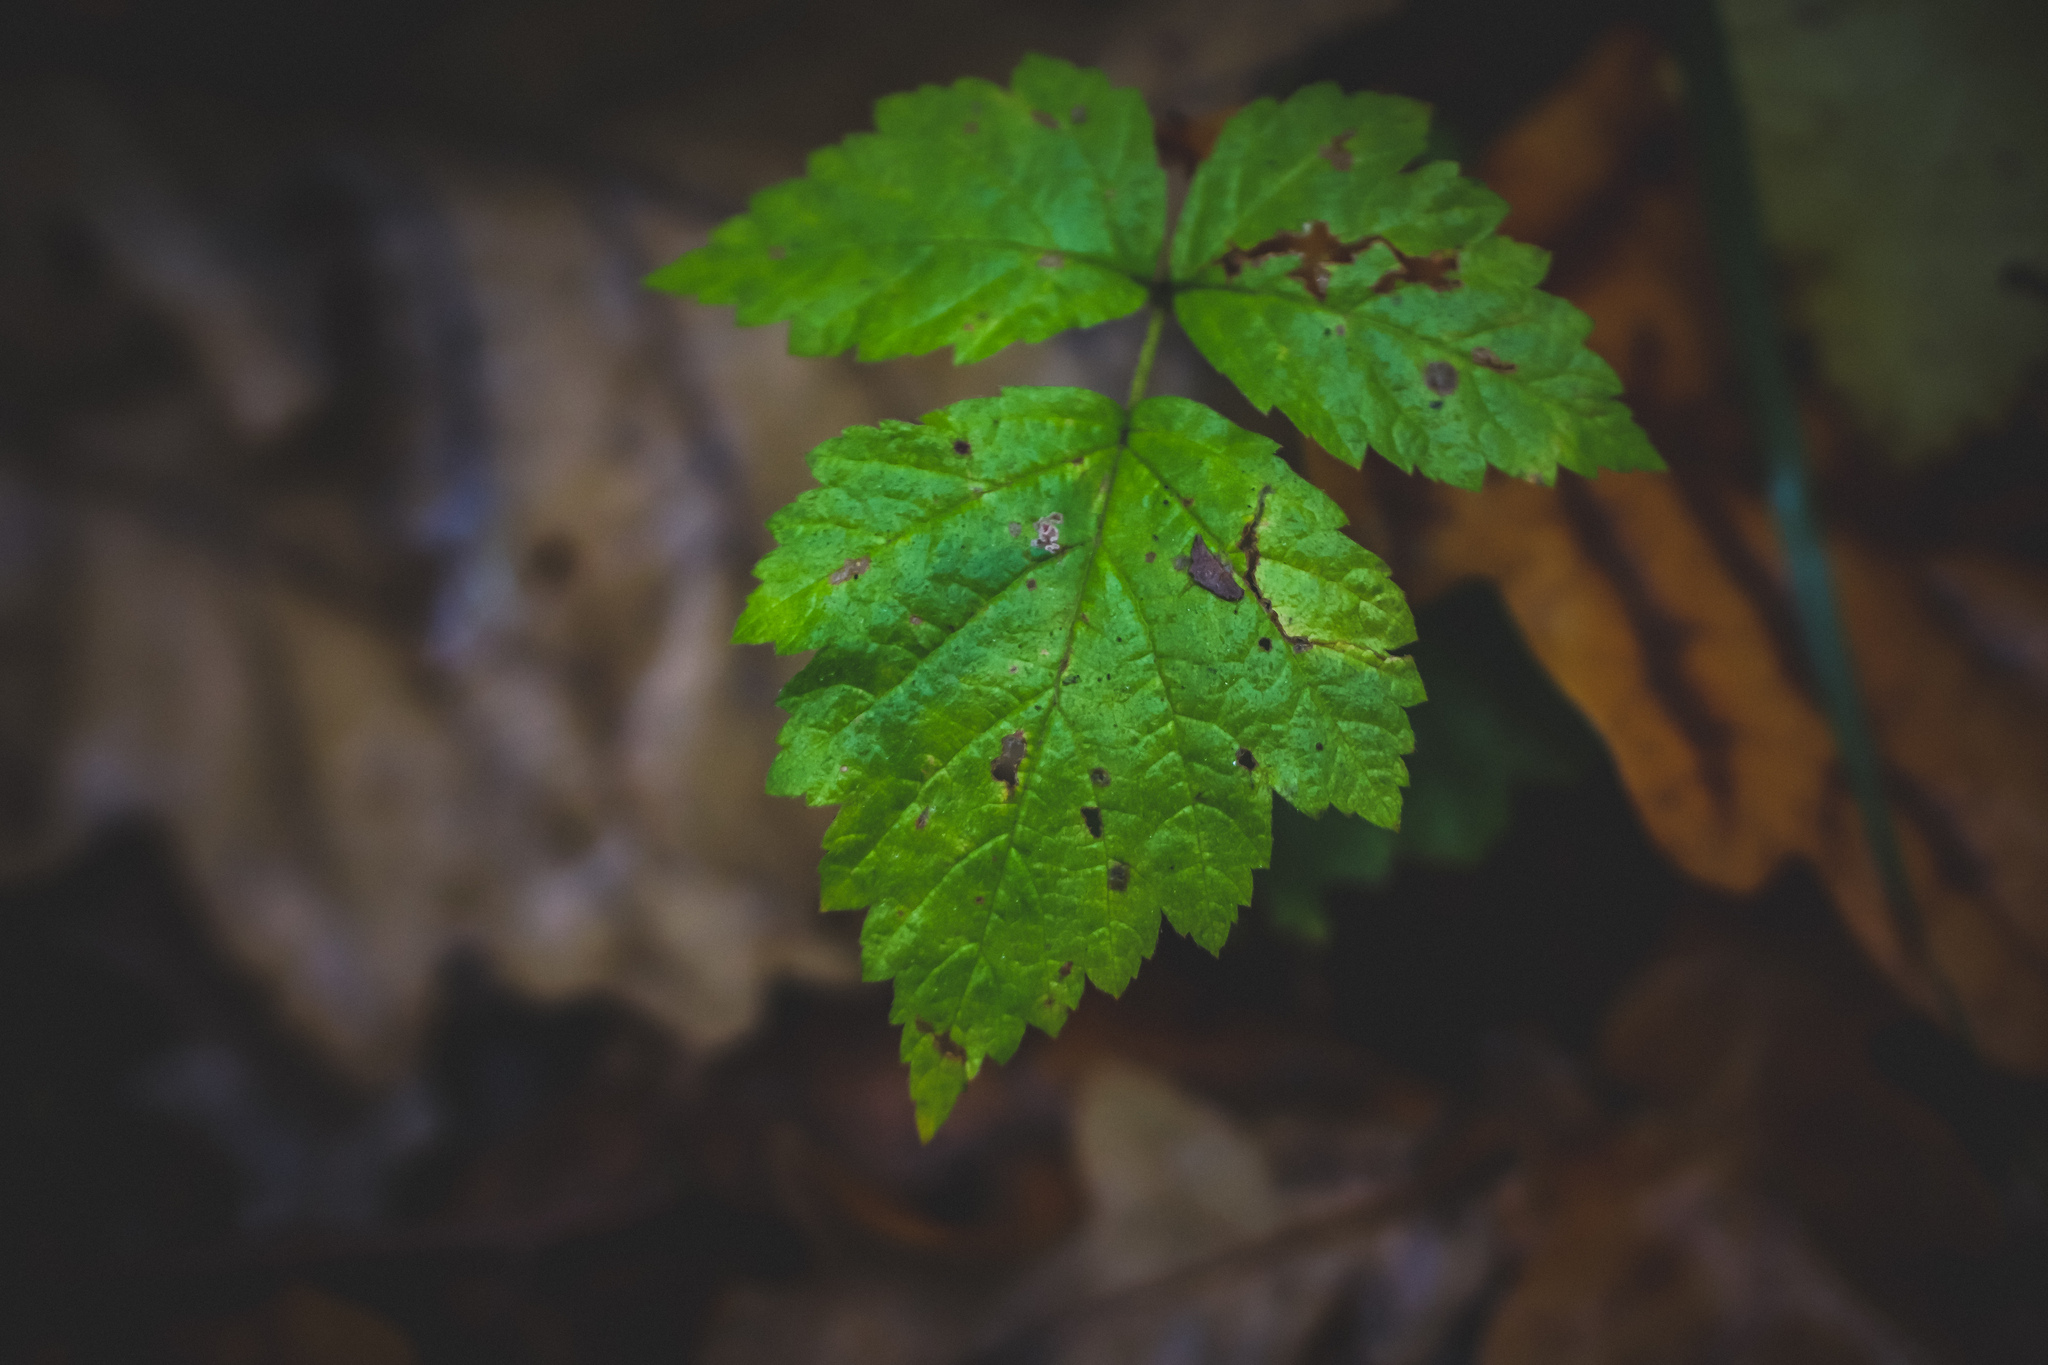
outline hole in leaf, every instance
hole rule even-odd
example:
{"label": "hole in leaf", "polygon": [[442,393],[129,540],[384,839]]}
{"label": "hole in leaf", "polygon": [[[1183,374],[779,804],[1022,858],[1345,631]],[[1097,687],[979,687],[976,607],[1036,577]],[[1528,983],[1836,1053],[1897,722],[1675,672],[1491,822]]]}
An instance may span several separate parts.
{"label": "hole in leaf", "polygon": [[1028,744],[1025,732],[1020,729],[1002,737],[1000,756],[991,762],[990,769],[993,778],[1005,784],[1013,793],[1016,789],[1020,766],[1026,755]]}
{"label": "hole in leaf", "polygon": [[1270,638],[1261,637],[1258,641],[1258,647],[1264,652],[1270,652],[1272,648],[1272,642]]}
{"label": "hole in leaf", "polygon": [[1092,837],[1101,839],[1103,831],[1103,819],[1100,807],[1088,806],[1081,808],[1081,815]]}

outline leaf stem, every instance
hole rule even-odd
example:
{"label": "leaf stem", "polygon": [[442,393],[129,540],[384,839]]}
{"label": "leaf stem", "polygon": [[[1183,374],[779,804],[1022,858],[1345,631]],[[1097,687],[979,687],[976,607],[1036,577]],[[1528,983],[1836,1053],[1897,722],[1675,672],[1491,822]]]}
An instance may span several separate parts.
{"label": "leaf stem", "polygon": [[1884,791],[1882,761],[1863,701],[1812,496],[1796,390],[1785,362],[1781,330],[1770,288],[1771,273],[1753,172],[1748,131],[1723,29],[1712,0],[1690,0],[1676,17],[1671,37],[1686,74],[1687,97],[1728,315],[1754,430],[1765,461],[1768,500],[1785,552],[1793,602],[1805,636],[1806,650],[1882,886],[1892,929],[1903,957],[1926,973],[1943,1021],[1968,1043],[1970,1022],[1954,987],[1931,952]]}
{"label": "leaf stem", "polygon": [[1151,308],[1146,334],[1137,361],[1126,406],[1133,410],[1144,398],[1148,387],[1166,315],[1164,303],[1154,303]]}

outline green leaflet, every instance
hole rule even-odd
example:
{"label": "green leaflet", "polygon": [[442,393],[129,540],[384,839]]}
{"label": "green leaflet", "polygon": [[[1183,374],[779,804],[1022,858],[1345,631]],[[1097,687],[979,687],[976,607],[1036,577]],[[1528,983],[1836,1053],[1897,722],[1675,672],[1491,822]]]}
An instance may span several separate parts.
{"label": "green leaflet", "polygon": [[1413,664],[1389,653],[1413,637],[1408,610],[1380,562],[1341,533],[1342,513],[1275,456],[1273,444],[1184,399],[1152,398],[1132,411],[1087,390],[1014,389],[907,422],[851,430],[812,453],[820,484],[770,521],[777,540],[735,636],[818,653],[783,693],[789,718],[770,790],[842,806],[825,840],[823,905],[865,909],[864,968],[870,979],[893,977],[921,1130],[930,1134],[985,1057],[1008,1058],[1028,1023],[1056,1031],[1088,982],[1119,993],[1154,946],[1161,917],[1214,951],[1268,854],[1271,793],[1311,813],[1329,807],[1396,824],[1410,734],[1402,708],[1423,699]]}
{"label": "green leaflet", "polygon": [[1412,102],[1378,94],[1345,96],[1326,84],[1302,90],[1283,104],[1261,99],[1234,117],[1194,179],[1172,249],[1176,316],[1203,353],[1263,411],[1278,406],[1303,432],[1354,465],[1374,448],[1398,466],[1464,487],[1478,487],[1488,466],[1548,483],[1559,465],[1590,476],[1599,469],[1656,469],[1662,464],[1617,397],[1620,385],[1607,365],[1581,345],[1591,324],[1574,307],[1535,289],[1548,266],[1546,253],[1490,235],[1505,207],[1442,161],[1403,171],[1425,145],[1427,111]]}
{"label": "green leaflet", "polygon": [[790,320],[793,353],[830,356],[855,345],[865,361],[921,353],[951,344],[959,361],[983,360],[1010,345],[1117,318],[1144,306],[1164,236],[1165,178],[1156,158],[1150,117],[1136,91],[1112,88],[1100,73],[1034,55],[1018,65],[1010,91],[975,78],[885,98],[877,105],[877,129],[812,154],[807,175],[756,194],[747,213],[722,224],[708,244],[649,277],[653,287],[737,306],[744,325]]}

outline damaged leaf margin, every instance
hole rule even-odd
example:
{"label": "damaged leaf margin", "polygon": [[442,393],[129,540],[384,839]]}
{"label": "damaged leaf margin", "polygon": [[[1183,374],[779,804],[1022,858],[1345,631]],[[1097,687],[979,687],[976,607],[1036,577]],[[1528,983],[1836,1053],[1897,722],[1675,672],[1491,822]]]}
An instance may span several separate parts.
{"label": "damaged leaf margin", "polygon": [[[1342,512],[1274,455],[1274,445],[1188,400],[1155,397],[1130,410],[1101,395],[1075,389],[1012,389],[907,422],[852,429],[812,454],[820,484],[770,521],[778,542],[737,630],[738,639],[818,652],[781,697],[790,717],[769,789],[842,808],[827,835],[821,873],[824,908],[864,910],[863,967],[868,979],[892,978],[921,1131],[929,1135],[986,1057],[1009,1058],[1029,1023],[1056,1032],[1088,983],[1119,994],[1155,945],[1161,919],[1215,952],[1269,854],[1272,793],[1311,813],[1331,807],[1395,826],[1412,736],[1403,709],[1424,699],[1412,662],[1392,652],[1413,638],[1412,618],[1381,562],[1341,533]],[[1158,552],[1200,539],[1240,591],[1235,600],[1197,582]],[[1051,555],[1007,529],[1058,513],[1065,539]],[[829,581],[851,557],[870,564],[857,580]]]}

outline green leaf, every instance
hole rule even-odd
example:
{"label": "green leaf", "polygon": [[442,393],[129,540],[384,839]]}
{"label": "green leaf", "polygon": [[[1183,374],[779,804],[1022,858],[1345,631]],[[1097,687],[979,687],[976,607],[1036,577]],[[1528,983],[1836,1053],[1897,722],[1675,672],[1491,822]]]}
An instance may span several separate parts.
{"label": "green leaf", "polygon": [[1655,469],[1662,464],[1617,397],[1621,386],[1609,367],[1582,344],[1591,324],[1576,308],[1535,288],[1548,267],[1545,252],[1490,235],[1505,210],[1500,200],[1441,161],[1406,170],[1426,142],[1426,110],[1411,101],[1380,95],[1344,95],[1326,84],[1303,90],[1284,103],[1257,101],[1231,120],[1192,183],[1172,250],[1176,315],[1200,350],[1264,412],[1277,406],[1307,435],[1354,465],[1372,448],[1400,467],[1464,487],[1478,487],[1488,466],[1548,483],[1559,466],[1590,475],[1598,469]]}
{"label": "green leaf", "polygon": [[1341,533],[1342,513],[1275,456],[1273,444],[1184,399],[1152,398],[1130,412],[1105,396],[1074,389],[1015,389],[906,422],[850,430],[811,454],[818,487],[771,520],[776,541],[735,637],[817,654],[782,694],[790,718],[769,789],[842,807],[824,841],[823,906],[865,910],[864,969],[871,979],[891,977],[921,1126],[928,1135],[985,1057],[1008,1058],[1028,1023],[1056,1031],[1088,982],[1119,993],[1154,946],[1161,920],[1217,950],[1269,852],[1272,793],[1310,812],[1332,806],[1390,826],[1398,820],[1410,733],[1402,708],[1423,699],[1414,664],[1390,653],[1414,635],[1408,609],[1380,562]]}
{"label": "green leaf", "polygon": [[743,325],[790,320],[793,353],[828,356],[855,346],[864,361],[918,354],[951,344],[957,361],[983,360],[1010,345],[1121,317],[1144,305],[1163,245],[1165,188],[1149,114],[1136,91],[1112,88],[1101,73],[1032,55],[1017,67],[1010,91],[976,78],[884,98],[877,104],[876,129],[812,154],[807,175],[756,194],[747,213],[720,225],[708,244],[650,276],[650,285],[711,303],[736,304]]}

